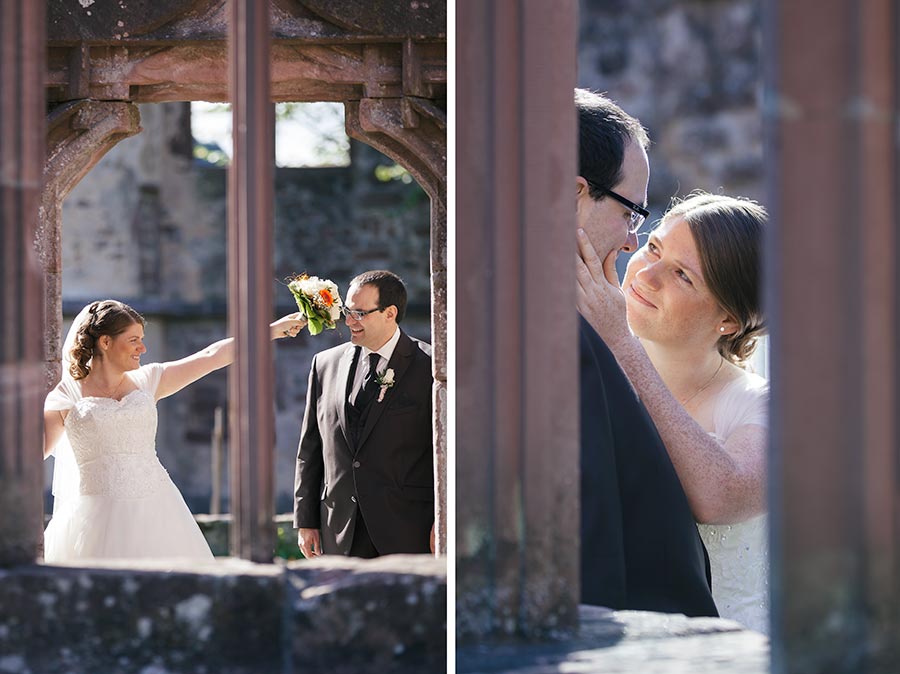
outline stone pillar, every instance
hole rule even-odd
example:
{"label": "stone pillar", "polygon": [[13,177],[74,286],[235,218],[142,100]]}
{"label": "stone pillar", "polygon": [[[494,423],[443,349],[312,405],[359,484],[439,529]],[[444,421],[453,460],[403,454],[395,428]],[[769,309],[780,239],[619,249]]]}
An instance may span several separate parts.
{"label": "stone pillar", "polygon": [[34,244],[38,221],[45,142],[44,85],[45,63],[45,4],[41,1],[23,3],[16,0],[0,0],[0,173],[0,267],[3,281],[0,290],[0,566],[33,562],[39,553],[42,540],[42,408],[45,393],[43,371],[43,278],[41,264]]}
{"label": "stone pillar", "polygon": [[574,299],[576,122],[573,100],[577,1],[537,3],[520,0],[485,3],[478,0],[461,0],[456,4],[458,34],[466,36],[457,47],[457,154],[456,263],[457,637],[463,642],[491,634],[529,637],[564,632],[576,626],[579,591],[579,446],[576,312]]}
{"label": "stone pillar", "polygon": [[272,562],[275,535],[273,483],[274,440],[273,395],[274,373],[268,324],[272,318],[272,259],[274,159],[274,109],[270,103],[269,40],[269,4],[248,0],[230,0],[230,97],[233,103],[234,155],[229,171],[228,200],[228,309],[229,331],[236,339],[235,363],[229,370],[229,387],[231,470],[232,554],[258,562]]}
{"label": "stone pillar", "polygon": [[433,373],[435,378],[433,401],[436,507],[435,518],[436,540],[436,554],[446,555],[448,550],[448,487],[447,462],[448,436],[447,432],[448,404],[447,338],[448,334],[447,299],[447,221],[446,192],[445,187],[442,191],[443,199],[431,199],[431,291],[432,313],[431,329],[433,349]]}
{"label": "stone pillar", "polygon": [[772,222],[768,246],[768,310],[771,321],[772,373],[771,481],[772,531],[773,668],[775,672],[889,672],[900,658],[900,526],[900,466],[896,412],[900,379],[896,355],[898,327],[898,202],[897,137],[898,16],[896,3],[880,0],[870,2],[798,0],[788,3],[771,0],[764,3],[765,85],[769,194]]}

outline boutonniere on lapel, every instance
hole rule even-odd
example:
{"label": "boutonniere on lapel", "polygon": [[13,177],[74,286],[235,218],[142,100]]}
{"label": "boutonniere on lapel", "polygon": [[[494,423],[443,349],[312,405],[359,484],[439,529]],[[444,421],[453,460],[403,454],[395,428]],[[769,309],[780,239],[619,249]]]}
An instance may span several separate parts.
{"label": "boutonniere on lapel", "polygon": [[388,389],[394,385],[394,371],[392,368],[388,368],[380,374],[376,374],[376,383],[380,386],[380,390],[377,402],[381,404]]}

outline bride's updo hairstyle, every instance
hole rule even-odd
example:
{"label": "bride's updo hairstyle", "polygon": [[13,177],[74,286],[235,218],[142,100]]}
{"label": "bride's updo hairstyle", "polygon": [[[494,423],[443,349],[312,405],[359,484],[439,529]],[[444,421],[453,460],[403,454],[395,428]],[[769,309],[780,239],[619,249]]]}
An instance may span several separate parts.
{"label": "bride's updo hairstyle", "polygon": [[703,276],[711,292],[722,308],[737,324],[738,328],[734,334],[721,336],[716,345],[721,356],[741,366],[754,352],[758,339],[767,329],[761,307],[761,254],[764,231],[768,217],[766,210],[756,202],[747,199],[697,192],[671,207],[662,219],[683,218],[688,225],[698,249]]}
{"label": "bride's updo hairstyle", "polygon": [[97,340],[102,336],[106,335],[113,337],[127,330],[131,325],[138,323],[143,326],[145,322],[142,316],[126,304],[113,300],[105,300],[92,303],[88,309],[88,314],[77,331],[72,349],[70,353],[72,361],[69,367],[69,372],[76,381],[88,376],[90,369],[89,362],[97,350]]}

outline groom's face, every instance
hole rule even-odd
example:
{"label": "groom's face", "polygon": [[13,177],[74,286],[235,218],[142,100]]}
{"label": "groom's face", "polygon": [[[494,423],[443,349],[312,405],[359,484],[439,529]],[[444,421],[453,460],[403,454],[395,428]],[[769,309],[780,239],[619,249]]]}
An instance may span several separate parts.
{"label": "groom's face", "polygon": [[[634,252],[637,248],[637,236],[629,231],[630,209],[609,196],[595,199],[590,195],[587,182],[579,176],[577,184],[576,218],[578,226],[584,230],[599,256],[603,259],[613,251]],[[622,180],[610,189],[637,204],[646,204],[649,178],[649,165],[646,152],[638,143],[630,142],[626,146],[622,164]]]}
{"label": "groom's face", "polygon": [[[373,351],[379,349],[391,338],[396,328],[396,308],[392,306],[369,313],[359,320],[347,315],[345,321],[351,333],[351,340],[353,344],[366,347]],[[379,292],[376,286],[370,284],[360,285],[355,285],[350,286],[345,302],[346,308],[363,311],[369,311],[379,306]]]}

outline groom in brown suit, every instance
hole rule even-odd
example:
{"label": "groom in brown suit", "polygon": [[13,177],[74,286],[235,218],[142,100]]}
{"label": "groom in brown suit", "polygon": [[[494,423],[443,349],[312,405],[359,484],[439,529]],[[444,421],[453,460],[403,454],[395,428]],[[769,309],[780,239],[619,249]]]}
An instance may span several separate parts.
{"label": "groom in brown suit", "polygon": [[369,558],[395,553],[433,553],[434,493],[431,405],[432,383],[430,346],[409,336],[398,327],[406,312],[407,294],[401,278],[388,271],[368,271],[352,279],[343,310],[352,342],[321,352],[313,358],[296,469],[294,522],[300,549],[307,559],[322,554],[338,554]]}

